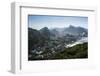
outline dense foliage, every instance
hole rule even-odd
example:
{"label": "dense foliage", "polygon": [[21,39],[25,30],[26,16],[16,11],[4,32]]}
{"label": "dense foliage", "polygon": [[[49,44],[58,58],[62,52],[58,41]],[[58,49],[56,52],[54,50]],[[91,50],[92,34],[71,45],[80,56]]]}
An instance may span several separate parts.
{"label": "dense foliage", "polygon": [[79,44],[75,46],[68,48],[67,48],[62,52],[56,53],[58,54],[54,55],[54,58],[59,59],[67,59],[80,58],[87,58],[88,56],[88,46],[87,48],[88,44],[86,43],[82,44]]}
{"label": "dense foliage", "polygon": [[85,43],[83,44],[79,44],[75,46],[70,48],[66,48],[64,51],[60,52],[58,52],[54,54],[51,53],[51,55],[49,49],[48,49],[43,53],[41,54],[45,56],[46,57],[42,58],[41,57],[37,59],[37,57],[36,59],[34,55],[31,59],[30,57],[30,60],[48,60],[53,59],[51,60],[56,59],[74,59],[78,58],[76,59],[81,58],[88,58],[88,50],[87,52],[88,48],[87,45],[89,44]]}

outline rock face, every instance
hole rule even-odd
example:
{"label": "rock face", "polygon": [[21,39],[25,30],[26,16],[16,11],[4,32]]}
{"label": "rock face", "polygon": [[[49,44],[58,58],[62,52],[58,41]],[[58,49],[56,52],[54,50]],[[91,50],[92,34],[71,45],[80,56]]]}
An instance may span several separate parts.
{"label": "rock face", "polygon": [[43,28],[38,31],[46,38],[44,39],[49,39],[50,38],[50,34],[51,34],[49,29],[46,27]]}

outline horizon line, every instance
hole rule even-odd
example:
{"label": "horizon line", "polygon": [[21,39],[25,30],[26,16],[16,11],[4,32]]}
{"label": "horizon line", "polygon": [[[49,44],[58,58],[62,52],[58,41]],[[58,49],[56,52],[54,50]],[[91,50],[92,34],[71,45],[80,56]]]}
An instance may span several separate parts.
{"label": "horizon line", "polygon": [[[67,28],[71,27],[71,26],[76,28],[80,27],[88,30],[89,29],[81,26],[77,26],[69,25],[70,26],[62,27],[56,27],[50,28],[46,26],[45,26],[41,28],[36,30],[39,30],[45,27],[47,27],[48,29],[52,29],[59,28],[57,29],[62,28]],[[35,28],[28,26],[28,28],[37,29]]]}

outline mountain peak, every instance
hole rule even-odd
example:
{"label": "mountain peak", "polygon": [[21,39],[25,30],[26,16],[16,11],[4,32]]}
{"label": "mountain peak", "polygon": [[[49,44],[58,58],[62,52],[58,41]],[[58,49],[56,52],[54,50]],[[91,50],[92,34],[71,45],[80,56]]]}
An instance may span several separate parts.
{"label": "mountain peak", "polygon": [[44,27],[41,29],[48,29],[48,27]]}
{"label": "mountain peak", "polygon": [[41,31],[49,31],[48,27],[44,27],[39,30]]}
{"label": "mountain peak", "polygon": [[76,28],[72,25],[69,25],[69,28]]}

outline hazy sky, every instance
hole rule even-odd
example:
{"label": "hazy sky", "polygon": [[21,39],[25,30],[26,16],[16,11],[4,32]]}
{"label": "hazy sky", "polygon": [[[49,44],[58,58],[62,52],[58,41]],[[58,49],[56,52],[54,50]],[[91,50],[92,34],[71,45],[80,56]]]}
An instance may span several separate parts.
{"label": "hazy sky", "polygon": [[37,15],[29,15],[28,18],[28,27],[30,27],[34,29],[38,29],[38,30],[44,27],[53,28],[60,28],[69,27],[69,25],[72,25],[77,27],[78,26],[86,28],[88,27],[88,17],[84,17],[74,16],[51,16]]}

